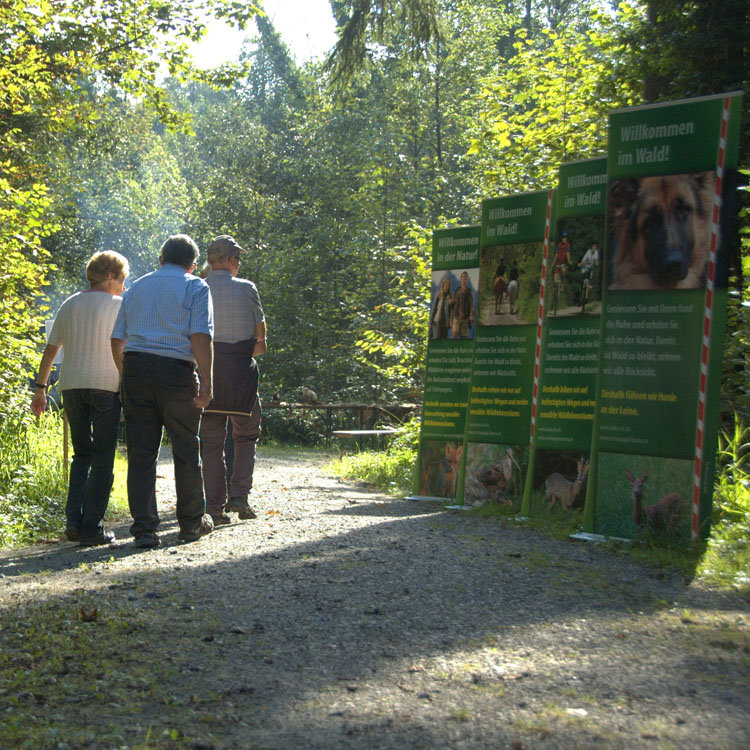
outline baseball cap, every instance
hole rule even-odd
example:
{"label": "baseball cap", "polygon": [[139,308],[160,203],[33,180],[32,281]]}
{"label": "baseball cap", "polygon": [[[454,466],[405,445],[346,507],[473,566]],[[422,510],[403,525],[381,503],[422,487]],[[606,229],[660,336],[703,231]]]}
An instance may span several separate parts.
{"label": "baseball cap", "polygon": [[240,255],[244,250],[231,235],[219,235],[213,239],[206,249],[208,263],[224,260],[236,255]]}

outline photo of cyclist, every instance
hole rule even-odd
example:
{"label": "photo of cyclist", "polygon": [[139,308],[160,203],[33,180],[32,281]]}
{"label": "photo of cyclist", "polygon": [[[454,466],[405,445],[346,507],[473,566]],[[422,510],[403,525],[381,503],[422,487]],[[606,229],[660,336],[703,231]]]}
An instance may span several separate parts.
{"label": "photo of cyclist", "polygon": [[580,293],[581,313],[585,312],[585,305],[589,298],[590,292],[593,282],[593,275],[595,270],[599,264],[599,250],[597,241],[593,241],[591,246],[586,252],[578,265],[581,271],[581,288]]}
{"label": "photo of cyclist", "polygon": [[571,245],[568,232],[563,230],[560,240],[557,245],[553,265],[559,268],[563,277],[565,276],[568,265],[571,265]]}

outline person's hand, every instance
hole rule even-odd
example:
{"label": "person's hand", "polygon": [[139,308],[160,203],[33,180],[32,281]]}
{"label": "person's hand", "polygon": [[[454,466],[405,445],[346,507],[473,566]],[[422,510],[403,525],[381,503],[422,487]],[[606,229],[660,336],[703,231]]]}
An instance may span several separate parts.
{"label": "person's hand", "polygon": [[31,405],[32,412],[38,417],[45,411],[47,404],[46,392],[40,389],[38,389],[32,398]]}
{"label": "person's hand", "polygon": [[211,392],[203,386],[201,385],[197,396],[193,398],[193,403],[196,408],[201,409],[205,408],[209,404],[213,397]]}

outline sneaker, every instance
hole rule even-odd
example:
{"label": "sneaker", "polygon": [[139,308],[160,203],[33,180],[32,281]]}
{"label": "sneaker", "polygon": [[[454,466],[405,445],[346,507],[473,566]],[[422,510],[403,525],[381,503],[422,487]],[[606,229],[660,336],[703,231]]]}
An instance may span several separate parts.
{"label": "sneaker", "polygon": [[72,527],[66,527],[64,534],[67,540],[72,542],[76,542],[80,541],[80,533],[78,528]]}
{"label": "sneaker", "polygon": [[78,544],[82,547],[89,547],[114,544],[116,540],[115,534],[110,531],[105,531],[103,530],[94,537],[80,540]]}
{"label": "sneaker", "polygon": [[154,548],[160,546],[160,539],[157,533],[144,531],[135,534],[134,545],[137,548]]}
{"label": "sneaker", "polygon": [[218,515],[211,515],[212,520],[215,528],[222,525],[226,525],[231,524],[232,520],[228,514],[223,512]]}
{"label": "sneaker", "polygon": [[248,503],[246,497],[231,497],[226,508],[230,512],[237,512],[239,518],[245,520],[254,519],[257,517],[255,513]]}
{"label": "sneaker", "polygon": [[213,518],[208,514],[204,514],[201,519],[201,524],[197,529],[189,531],[185,530],[181,530],[178,534],[178,539],[185,542],[193,542],[212,532],[214,528]]}

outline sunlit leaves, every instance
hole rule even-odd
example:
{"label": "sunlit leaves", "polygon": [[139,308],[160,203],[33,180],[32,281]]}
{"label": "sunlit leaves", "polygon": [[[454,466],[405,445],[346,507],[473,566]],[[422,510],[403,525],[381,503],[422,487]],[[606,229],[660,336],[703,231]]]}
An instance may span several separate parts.
{"label": "sunlit leaves", "polygon": [[611,64],[609,38],[604,32],[604,19],[599,19],[600,28],[591,28],[584,34],[567,27],[554,31],[545,28],[532,36],[519,31],[514,54],[505,67],[483,77],[479,117],[469,153],[477,156],[484,169],[487,188],[499,193],[553,186],[558,166],[565,162],[602,153],[606,145],[606,115],[612,108],[630,101],[627,86],[623,85],[616,91],[608,90],[606,84],[608,68]]}

